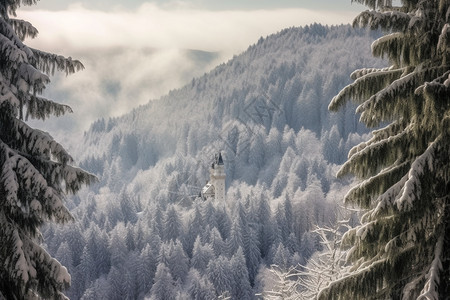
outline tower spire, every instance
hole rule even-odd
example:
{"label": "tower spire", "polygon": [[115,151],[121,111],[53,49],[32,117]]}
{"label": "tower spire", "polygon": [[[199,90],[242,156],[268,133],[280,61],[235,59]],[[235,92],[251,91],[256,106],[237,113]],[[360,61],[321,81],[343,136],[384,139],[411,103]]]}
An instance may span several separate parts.
{"label": "tower spire", "polygon": [[223,158],[220,151],[214,155],[214,159],[211,165],[210,174],[210,179],[208,183],[204,187],[201,192],[202,198],[206,200],[208,198],[213,198],[217,201],[225,201],[225,181],[226,177]]}

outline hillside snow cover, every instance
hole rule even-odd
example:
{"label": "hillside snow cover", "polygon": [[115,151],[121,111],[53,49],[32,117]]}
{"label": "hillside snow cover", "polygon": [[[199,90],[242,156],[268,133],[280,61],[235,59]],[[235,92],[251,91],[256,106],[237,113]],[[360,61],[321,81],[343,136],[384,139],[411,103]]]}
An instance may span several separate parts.
{"label": "hillside snow cover", "polygon": [[[368,46],[377,34],[344,26],[330,27],[314,24],[299,28],[290,28],[259,40],[246,51],[201,77],[192,79],[191,83],[120,117],[97,120],[84,135],[84,141],[74,151],[83,168],[97,175],[101,182],[69,200],[69,206],[79,221],[71,226],[46,228],[45,235],[49,251],[67,267],[72,276],[72,286],[67,294],[73,299],[209,299],[223,297],[234,299],[253,299],[257,293],[271,289],[274,283],[267,269],[273,263],[284,270],[299,264],[305,265],[313,253],[322,249],[318,236],[312,230],[315,225],[333,225],[342,216],[337,214],[343,196],[349,189],[350,180],[335,178],[335,173],[351,147],[367,138],[367,130],[359,124],[351,105],[332,115],[327,110],[330,99],[351,80],[347,74],[363,66],[383,66],[382,62],[372,58]],[[218,150],[223,154],[226,173],[226,201],[222,203],[197,198],[209,175],[209,166]]]}

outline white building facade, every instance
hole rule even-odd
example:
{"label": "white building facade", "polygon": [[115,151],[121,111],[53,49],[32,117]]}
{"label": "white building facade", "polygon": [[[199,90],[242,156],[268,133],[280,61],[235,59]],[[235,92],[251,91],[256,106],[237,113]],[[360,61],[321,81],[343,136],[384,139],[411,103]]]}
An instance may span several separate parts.
{"label": "white building facade", "polygon": [[225,181],[226,177],[223,159],[220,152],[214,156],[214,160],[211,166],[210,171],[210,179],[208,183],[204,186],[202,190],[201,195],[204,200],[211,198],[215,199],[217,201],[225,201],[226,197],[225,196]]}

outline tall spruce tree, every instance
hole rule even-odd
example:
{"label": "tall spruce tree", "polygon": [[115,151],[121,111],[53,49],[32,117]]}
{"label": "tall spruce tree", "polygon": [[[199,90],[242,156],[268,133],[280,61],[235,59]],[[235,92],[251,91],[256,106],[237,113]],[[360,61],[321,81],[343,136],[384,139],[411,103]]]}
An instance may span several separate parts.
{"label": "tall spruce tree", "polygon": [[355,147],[350,151],[348,160],[339,171],[338,176],[353,174],[362,180],[345,196],[345,202],[350,205],[356,205],[364,209],[360,226],[347,232],[343,241],[350,249],[349,259],[352,263],[352,273],[333,283],[320,294],[321,299],[442,299],[450,294],[450,195],[450,62],[450,0],[402,0],[400,8],[392,6],[392,1],[368,0],[355,0],[371,8],[355,17],[354,25],[382,30],[387,33],[372,44],[372,51],[375,56],[388,58],[391,66],[384,69],[363,69],[354,71],[351,76],[355,81],[343,89],[331,102],[330,109],[336,111],[350,99],[359,104],[357,112],[361,113],[361,121],[370,127],[382,127],[374,131],[371,139]]}
{"label": "tall spruce tree", "polygon": [[73,160],[66,150],[47,133],[30,127],[23,120],[29,118],[42,120],[52,115],[59,116],[72,111],[69,106],[60,104],[39,96],[49,82],[49,75],[56,70],[70,74],[84,67],[79,61],[48,53],[24,45],[25,38],[36,36],[38,32],[30,23],[14,18],[20,5],[33,5],[37,0],[0,0],[0,262],[0,294],[9,299],[32,299],[36,298],[55,299],[64,299],[63,289],[70,284],[70,277],[66,269],[41,247],[41,239],[40,227],[48,221],[64,223],[72,220],[72,216],[64,205],[64,198],[67,193],[75,193],[84,184],[88,184],[95,179],[91,174],[72,166]]}

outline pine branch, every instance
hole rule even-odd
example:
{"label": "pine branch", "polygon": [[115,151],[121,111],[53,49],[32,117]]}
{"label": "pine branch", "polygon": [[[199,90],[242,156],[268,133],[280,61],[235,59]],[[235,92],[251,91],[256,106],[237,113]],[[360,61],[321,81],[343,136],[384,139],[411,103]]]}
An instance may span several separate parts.
{"label": "pine branch", "polygon": [[74,113],[70,106],[58,103],[47,99],[42,97],[33,97],[31,96],[28,102],[26,108],[27,106],[26,119],[30,118],[45,120],[48,116],[54,116],[58,117],[63,115],[67,113]]}
{"label": "pine branch", "polygon": [[337,176],[342,177],[348,174],[353,174],[359,178],[364,178],[374,176],[386,165],[394,162],[398,159],[397,155],[397,151],[401,151],[406,148],[405,145],[408,145],[409,134],[408,129],[396,135],[380,141],[371,144],[365,147],[360,152],[355,152],[343,166],[339,169]]}
{"label": "pine branch", "polygon": [[387,85],[393,81],[401,77],[405,69],[390,69],[388,70],[382,69],[377,72],[369,72],[363,76],[355,80],[355,82],[347,86],[338,93],[331,101],[328,108],[332,111],[337,111],[341,107],[349,100],[351,100],[356,103],[361,103],[375,93],[379,91]]}
{"label": "pine branch", "polygon": [[[26,46],[24,45],[22,41],[17,35],[12,25],[6,19],[0,18],[0,34],[2,35],[14,45],[18,49],[22,51],[27,55],[24,55],[28,58],[32,57],[32,53],[30,49]],[[31,30],[33,29],[29,29],[27,30]],[[13,23],[14,25],[14,20]]]}
{"label": "pine branch", "polygon": [[54,75],[55,70],[64,72],[68,75],[84,69],[83,64],[78,60],[74,60],[70,57],[66,58],[60,55],[49,53],[42,51],[36,49],[30,48],[33,53],[36,60],[37,67],[41,70],[47,74]]}
{"label": "pine branch", "polygon": [[18,19],[9,19],[8,21],[9,23],[12,27],[20,40],[24,41],[27,37],[34,38],[38,35],[38,30],[30,23],[26,21]]}
{"label": "pine branch", "polygon": [[371,207],[374,203],[378,196],[384,193],[390,186],[389,184],[392,182],[398,182],[408,171],[411,163],[407,161],[400,164],[390,166],[380,172],[376,175],[365,180],[354,187],[345,195],[344,200],[346,204],[357,204],[359,207],[367,209]]}
{"label": "pine branch", "polygon": [[371,30],[375,30],[382,29],[388,32],[395,31],[405,32],[409,28],[410,22],[414,15],[410,13],[406,13],[398,11],[386,11],[382,12],[373,10],[371,11],[365,11],[361,13],[354,19],[353,24],[354,28],[357,26],[363,28],[370,27]]}
{"label": "pine branch", "polygon": [[15,148],[22,153],[36,157],[40,157],[49,160],[53,157],[59,162],[63,164],[69,164],[73,163],[73,159],[64,148],[61,144],[57,143],[47,132],[32,128],[21,120],[16,119],[12,119],[12,128],[16,133],[14,139]]}

